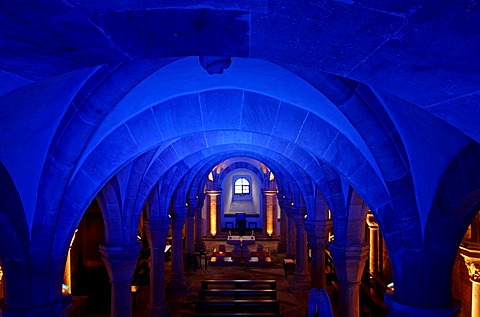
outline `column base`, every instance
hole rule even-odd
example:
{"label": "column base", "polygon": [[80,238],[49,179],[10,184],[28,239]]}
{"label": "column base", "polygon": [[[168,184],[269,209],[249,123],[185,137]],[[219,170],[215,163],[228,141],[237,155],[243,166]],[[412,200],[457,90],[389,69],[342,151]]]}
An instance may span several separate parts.
{"label": "column base", "polygon": [[183,294],[187,293],[188,290],[187,285],[184,274],[172,274],[171,276],[171,280],[167,283],[167,288],[170,293],[179,294]]}
{"label": "column base", "polygon": [[170,317],[170,312],[167,305],[163,305],[165,306],[157,307],[152,307],[148,306],[147,309],[147,316],[150,317]]}
{"label": "column base", "polygon": [[307,293],[310,291],[311,287],[311,283],[309,275],[299,274],[295,274],[290,287],[290,292],[295,293]]}
{"label": "column base", "polygon": [[384,296],[385,304],[390,308],[389,317],[449,317],[456,316],[459,311],[460,307],[460,303],[452,303],[450,307],[436,308],[429,308],[409,306],[395,302],[392,298],[392,294],[386,293]]}

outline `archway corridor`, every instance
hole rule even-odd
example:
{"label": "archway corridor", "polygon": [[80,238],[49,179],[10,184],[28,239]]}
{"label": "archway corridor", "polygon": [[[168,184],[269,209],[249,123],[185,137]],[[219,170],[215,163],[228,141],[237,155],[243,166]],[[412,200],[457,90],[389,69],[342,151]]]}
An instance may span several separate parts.
{"label": "archway corridor", "polygon": [[[339,283],[331,253],[327,248],[323,248],[323,263],[318,259],[317,248],[323,246],[311,236],[305,246],[307,253],[307,285],[295,290],[295,283],[296,268],[290,264],[297,259],[295,242],[296,228],[292,234],[282,235],[279,229],[272,235],[262,235],[261,231],[252,231],[245,235],[256,234],[256,243],[248,248],[255,253],[259,244],[262,250],[268,252],[271,262],[236,262],[211,263],[212,258],[217,250],[226,244],[230,232],[222,235],[214,235],[203,230],[201,249],[205,251],[204,256],[189,257],[186,248],[189,239],[186,222],[182,229],[183,272],[185,279],[185,289],[171,288],[169,282],[173,278],[172,271],[172,226],[168,230],[168,234],[164,242],[165,250],[164,269],[165,305],[163,314],[174,316],[195,316],[195,302],[199,300],[200,282],[207,279],[238,279],[242,280],[271,279],[276,281],[277,296],[280,303],[280,312],[282,316],[307,316],[308,308],[308,292],[311,287],[318,287],[322,282],[332,301],[334,316],[339,316]],[[110,300],[112,289],[109,282],[109,272],[98,251],[104,243],[105,231],[100,207],[95,199],[87,210],[81,222],[72,245],[69,261],[71,278],[70,290],[74,296],[74,303],[69,311],[69,315],[74,316],[102,317],[110,316],[111,306]],[[369,213],[361,224],[368,233],[364,240],[371,246],[367,257],[363,258],[364,267],[359,292],[358,312],[360,316],[386,316],[388,310],[383,301],[382,297],[391,278],[391,273],[385,247],[373,215]],[[150,295],[150,287],[151,249],[147,237],[145,221],[140,221],[138,239],[142,246],[135,267],[132,279],[132,311],[134,317],[147,316],[149,311]],[[334,240],[333,227],[329,225],[326,242]],[[321,266],[324,270],[323,282],[318,271]],[[281,228],[281,219],[277,219],[279,228]],[[284,246],[286,236],[288,241]],[[204,215],[210,214],[204,211]]]}
{"label": "archway corridor", "polygon": [[[65,0],[33,1],[0,1],[0,249],[1,317],[64,317],[72,306],[69,291],[86,290],[93,299],[109,305],[112,317],[132,317],[132,284],[147,244],[150,254],[147,317],[163,317],[168,310],[167,294],[187,294],[190,282],[185,264],[211,240],[223,242],[208,252],[223,265],[256,262],[269,266],[274,252],[255,248],[259,241],[279,239],[275,251],[296,263],[288,287],[291,294],[304,294],[314,289],[332,287],[339,292],[335,306],[339,316],[358,317],[366,311],[363,306],[376,297],[365,291],[363,281],[374,282],[386,295],[378,297],[388,306],[390,317],[452,317],[468,311],[476,315],[475,291],[457,286],[480,275],[475,249],[461,242],[480,207],[480,88],[479,38],[480,4],[473,0],[330,1],[257,0],[239,1],[205,0],[151,0],[147,1]],[[330,282],[328,250],[338,283]],[[170,241],[170,257],[165,259],[165,241]],[[84,221],[99,230],[86,231]],[[169,275],[164,270],[171,260]],[[88,238],[99,240],[90,246]],[[75,254],[80,242],[82,252]]]}

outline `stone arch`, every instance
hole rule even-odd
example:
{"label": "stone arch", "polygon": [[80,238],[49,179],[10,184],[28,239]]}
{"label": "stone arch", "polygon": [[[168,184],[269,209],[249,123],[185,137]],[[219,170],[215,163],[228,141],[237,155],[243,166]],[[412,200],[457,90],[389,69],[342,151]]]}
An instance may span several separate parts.
{"label": "stone arch", "polygon": [[[447,303],[451,298],[451,279],[453,267],[459,245],[468,226],[477,213],[480,205],[480,167],[478,163],[480,156],[480,144],[473,142],[463,148],[447,167],[439,184],[435,198],[429,216],[425,232],[423,252],[418,256],[424,266],[435,268],[423,276],[425,287],[429,289],[438,305]],[[407,280],[405,276],[399,277]],[[408,279],[405,283],[409,283]],[[413,294],[419,296],[423,295]]]}
{"label": "stone arch", "polygon": [[[124,240],[124,234],[122,228],[122,208],[123,210],[122,196],[117,176],[111,178],[101,190],[96,197],[102,214],[105,226],[105,245],[112,245],[119,244],[119,241]],[[116,237],[117,241],[112,241],[112,237]]]}

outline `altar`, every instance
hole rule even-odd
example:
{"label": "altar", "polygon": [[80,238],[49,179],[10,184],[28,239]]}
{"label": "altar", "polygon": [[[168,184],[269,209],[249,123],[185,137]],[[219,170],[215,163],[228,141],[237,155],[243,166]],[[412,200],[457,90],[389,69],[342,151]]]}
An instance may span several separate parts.
{"label": "altar", "polygon": [[255,237],[254,235],[248,236],[235,236],[229,235],[227,238],[227,244],[232,245],[234,248],[231,253],[231,257],[234,258],[250,258],[250,252],[248,246],[254,244],[255,244]]}

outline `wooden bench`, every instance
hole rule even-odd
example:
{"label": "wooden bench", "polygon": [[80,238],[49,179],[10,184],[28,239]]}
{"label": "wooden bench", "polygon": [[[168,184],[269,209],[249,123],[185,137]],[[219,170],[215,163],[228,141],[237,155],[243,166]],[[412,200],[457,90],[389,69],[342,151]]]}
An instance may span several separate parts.
{"label": "wooden bench", "polygon": [[274,300],[277,299],[277,294],[276,290],[272,289],[200,289],[199,292],[198,299],[203,300],[213,297],[217,298],[220,297],[230,297],[237,300],[242,299],[253,299],[251,298],[260,299],[270,299]]}
{"label": "wooden bench", "polygon": [[241,313],[256,312],[254,313],[263,312],[273,312],[277,313],[280,312],[280,306],[278,300],[214,300],[200,301],[202,300],[195,302],[195,312],[200,313],[208,313],[217,312],[221,313],[228,312],[237,312]]}
{"label": "wooden bench", "polygon": [[276,290],[276,280],[202,280],[201,283],[201,289],[208,289],[211,284],[216,286],[221,285],[232,286],[237,289],[245,289],[246,287],[261,286],[265,286],[272,290]]}
{"label": "wooden bench", "polygon": [[252,312],[246,313],[224,312],[216,312],[218,313],[211,312],[208,312],[204,313],[194,313],[193,316],[196,317],[212,316],[217,317],[229,317],[233,316],[244,317],[282,317],[281,313],[275,312]]}

